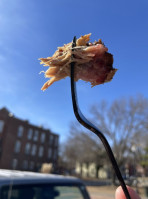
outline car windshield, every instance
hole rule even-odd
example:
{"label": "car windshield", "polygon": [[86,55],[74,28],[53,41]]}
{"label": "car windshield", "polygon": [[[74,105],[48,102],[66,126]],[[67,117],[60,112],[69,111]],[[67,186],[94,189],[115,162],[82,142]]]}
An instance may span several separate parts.
{"label": "car windshield", "polygon": [[45,185],[41,184],[43,185],[30,185],[4,186],[1,190],[1,199],[41,199],[84,199],[83,192],[83,185],[82,187],[74,186],[57,186]]}

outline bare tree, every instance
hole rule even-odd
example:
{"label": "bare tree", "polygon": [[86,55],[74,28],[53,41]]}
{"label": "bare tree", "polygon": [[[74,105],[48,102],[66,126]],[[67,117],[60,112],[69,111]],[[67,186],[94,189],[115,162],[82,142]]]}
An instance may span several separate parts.
{"label": "bare tree", "polygon": [[[100,142],[100,141],[84,128],[77,122],[76,123],[72,123],[70,127],[70,133],[64,145],[64,149],[63,154],[64,158],[66,158],[67,164],[68,164],[70,168],[74,168],[76,164],[76,162],[83,163],[89,163],[93,162],[97,164],[98,167],[103,165],[104,153],[104,149],[101,147]],[[102,161],[99,160],[101,159]]]}
{"label": "bare tree", "polygon": [[[138,159],[138,152],[134,151],[135,156],[133,157],[133,148],[140,148],[144,144],[144,140],[146,140],[148,127],[147,123],[148,119],[148,99],[147,99],[140,95],[136,96],[137,97],[124,98],[116,100],[112,103],[108,103],[103,101],[99,104],[91,106],[90,114],[93,125],[94,124],[104,133],[110,144],[117,161],[121,168],[125,164],[127,160],[131,161],[132,158]],[[112,165],[107,163],[109,160],[103,146],[97,136],[83,127],[77,122],[71,124],[70,129],[70,133],[64,145],[63,149],[62,158],[66,163],[69,168],[74,168],[77,161],[81,163],[86,163],[95,162],[97,166],[102,166],[105,164]]]}
{"label": "bare tree", "polygon": [[139,147],[142,142],[143,144],[143,139],[147,131],[146,125],[148,120],[148,99],[144,98],[144,97],[140,95],[135,97],[131,97],[128,99],[123,98],[115,101],[111,104],[107,104],[105,101],[100,103],[99,105],[93,105],[91,109],[93,120],[96,124],[102,131],[107,137],[111,145],[119,165],[122,165],[125,160],[128,156],[128,155],[131,151],[133,145]]}

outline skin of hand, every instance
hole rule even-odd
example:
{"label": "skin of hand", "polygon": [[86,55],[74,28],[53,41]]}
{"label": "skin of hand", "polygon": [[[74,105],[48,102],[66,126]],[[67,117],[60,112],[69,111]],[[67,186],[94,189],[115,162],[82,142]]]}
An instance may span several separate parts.
{"label": "skin of hand", "polygon": [[[126,198],[121,186],[117,188],[115,194],[115,199],[126,199]],[[131,197],[131,199],[142,199],[140,197],[131,187],[127,186],[127,188]]]}

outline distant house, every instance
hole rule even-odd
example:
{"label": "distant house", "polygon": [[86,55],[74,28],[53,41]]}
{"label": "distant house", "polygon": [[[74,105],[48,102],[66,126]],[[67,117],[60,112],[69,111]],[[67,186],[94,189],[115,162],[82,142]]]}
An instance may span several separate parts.
{"label": "distant house", "polygon": [[58,155],[58,151],[59,135],[53,133],[49,130],[31,124],[27,121],[22,120],[13,116],[6,108],[2,108],[1,110],[0,108],[0,168],[5,169],[13,169],[22,170],[39,171],[43,163],[49,163],[53,165],[54,166],[56,166],[57,162]]}
{"label": "distant house", "polygon": [[107,165],[98,168],[96,164],[92,162],[85,164],[87,163],[81,163],[81,165],[78,161],[76,164],[75,171],[78,176],[85,178],[92,178],[107,179],[110,177],[109,174],[109,169]]}

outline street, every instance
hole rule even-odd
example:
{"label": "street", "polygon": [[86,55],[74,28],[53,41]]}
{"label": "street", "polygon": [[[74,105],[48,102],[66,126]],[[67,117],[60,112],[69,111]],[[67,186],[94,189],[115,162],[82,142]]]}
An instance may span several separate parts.
{"label": "street", "polygon": [[[87,189],[90,195],[91,199],[114,199],[115,197],[115,193],[116,187],[114,186],[87,186]],[[141,199],[148,199],[148,197],[145,196],[144,190],[139,188],[138,190],[139,192],[140,197],[141,195]]]}
{"label": "street", "polygon": [[87,189],[90,195],[91,199],[114,199],[115,191],[116,188],[113,186],[87,186]]}

